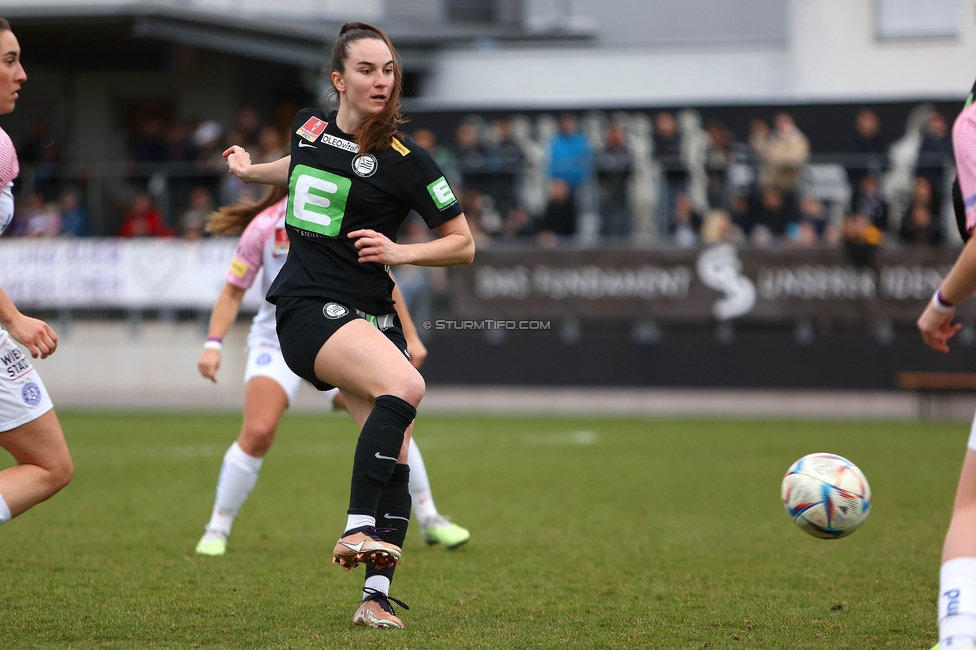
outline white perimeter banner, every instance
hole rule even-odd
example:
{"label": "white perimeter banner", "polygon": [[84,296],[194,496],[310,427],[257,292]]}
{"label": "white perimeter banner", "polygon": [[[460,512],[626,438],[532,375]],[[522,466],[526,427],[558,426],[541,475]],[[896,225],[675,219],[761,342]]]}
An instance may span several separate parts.
{"label": "white perimeter banner", "polygon": [[[0,239],[0,284],[16,305],[23,308],[181,308],[210,310],[222,290],[238,239],[219,239],[188,242],[176,239],[138,239],[134,240],[85,238],[81,239]],[[264,296],[253,286],[245,296],[243,309],[256,312]]]}

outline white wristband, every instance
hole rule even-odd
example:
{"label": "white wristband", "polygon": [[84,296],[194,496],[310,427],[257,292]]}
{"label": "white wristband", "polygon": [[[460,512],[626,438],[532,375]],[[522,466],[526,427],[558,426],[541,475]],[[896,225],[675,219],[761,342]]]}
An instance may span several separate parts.
{"label": "white wristband", "polygon": [[948,313],[954,309],[954,305],[948,304],[950,305],[944,304],[940,298],[940,291],[937,290],[933,295],[930,303],[933,309],[940,313]]}
{"label": "white wristband", "polygon": [[204,344],[204,349],[210,349],[219,351],[222,350],[222,344],[220,341],[212,340],[207,340]]}

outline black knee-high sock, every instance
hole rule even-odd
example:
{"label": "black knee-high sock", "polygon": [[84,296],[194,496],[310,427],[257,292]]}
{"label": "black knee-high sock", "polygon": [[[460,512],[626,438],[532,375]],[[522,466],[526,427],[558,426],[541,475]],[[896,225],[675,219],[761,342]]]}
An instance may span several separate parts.
{"label": "black knee-high sock", "polygon": [[[412,500],[409,491],[409,483],[410,469],[408,464],[397,464],[394,469],[385,489],[381,495],[377,508],[377,528],[381,530],[379,534],[383,541],[394,544],[402,549],[405,541],[411,513]],[[375,575],[384,575],[392,581],[396,565],[386,568],[377,568],[367,565],[366,578]]]}
{"label": "black knee-high sock", "polygon": [[[377,504],[395,468],[403,441],[404,433],[416,416],[416,409],[403,399],[392,395],[378,396],[373,409],[365,422],[358,440],[353,467],[348,514],[377,516]],[[383,526],[378,520],[377,525]]]}

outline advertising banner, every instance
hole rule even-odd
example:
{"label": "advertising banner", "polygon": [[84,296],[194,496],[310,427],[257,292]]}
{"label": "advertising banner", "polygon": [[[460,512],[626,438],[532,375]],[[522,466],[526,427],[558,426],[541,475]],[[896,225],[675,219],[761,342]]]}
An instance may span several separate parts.
{"label": "advertising banner", "polygon": [[[781,322],[819,316],[844,321],[885,318],[894,321],[915,321],[959,252],[950,248],[895,248],[879,250],[871,267],[854,267],[841,250],[825,249],[789,250],[740,250],[728,244],[697,250],[479,251],[473,266],[452,268],[455,318],[524,319],[556,317],[599,318],[643,318],[686,322],[701,321]],[[958,311],[960,317],[976,317],[976,306],[966,303]]]}

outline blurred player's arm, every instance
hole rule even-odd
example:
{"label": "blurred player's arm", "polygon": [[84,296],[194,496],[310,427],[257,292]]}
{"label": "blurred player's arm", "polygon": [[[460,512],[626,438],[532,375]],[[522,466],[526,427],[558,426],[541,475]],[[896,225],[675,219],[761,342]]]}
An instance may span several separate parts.
{"label": "blurred player's arm", "polygon": [[[227,283],[214,306],[211,314],[208,331],[208,340],[214,340],[221,342],[235,321],[240,309],[246,289]],[[198,368],[202,376],[217,384],[216,374],[219,368],[221,360],[221,349],[213,348],[205,348],[198,361]]]}
{"label": "blurred player's arm", "polygon": [[398,286],[395,285],[392,293],[392,297],[395,302],[395,309],[401,323],[402,330],[406,341],[410,360],[414,367],[419,369],[426,359],[427,354],[427,350],[423,343],[419,337],[418,332],[409,312],[404,298]]}
{"label": "blurred player's arm", "polygon": [[919,318],[917,324],[926,345],[937,351],[945,353],[949,351],[947,343],[963,325],[951,323],[954,313],[954,306],[964,301],[976,292],[976,237],[967,242],[952,268],[942,283],[938,293],[944,301],[952,306],[936,306],[936,296],[931,300]]}
{"label": "blurred player's arm", "polygon": [[246,183],[256,183],[272,185],[288,185],[288,173],[290,165],[290,155],[270,163],[252,164],[248,152],[238,145],[233,145],[222,153],[228,166],[228,171]]}
{"label": "blurred player's arm", "polygon": [[0,323],[16,341],[25,346],[33,358],[39,357],[43,359],[55,352],[58,340],[57,336],[51,327],[43,321],[23,315],[14,305],[2,288],[0,288]]}

